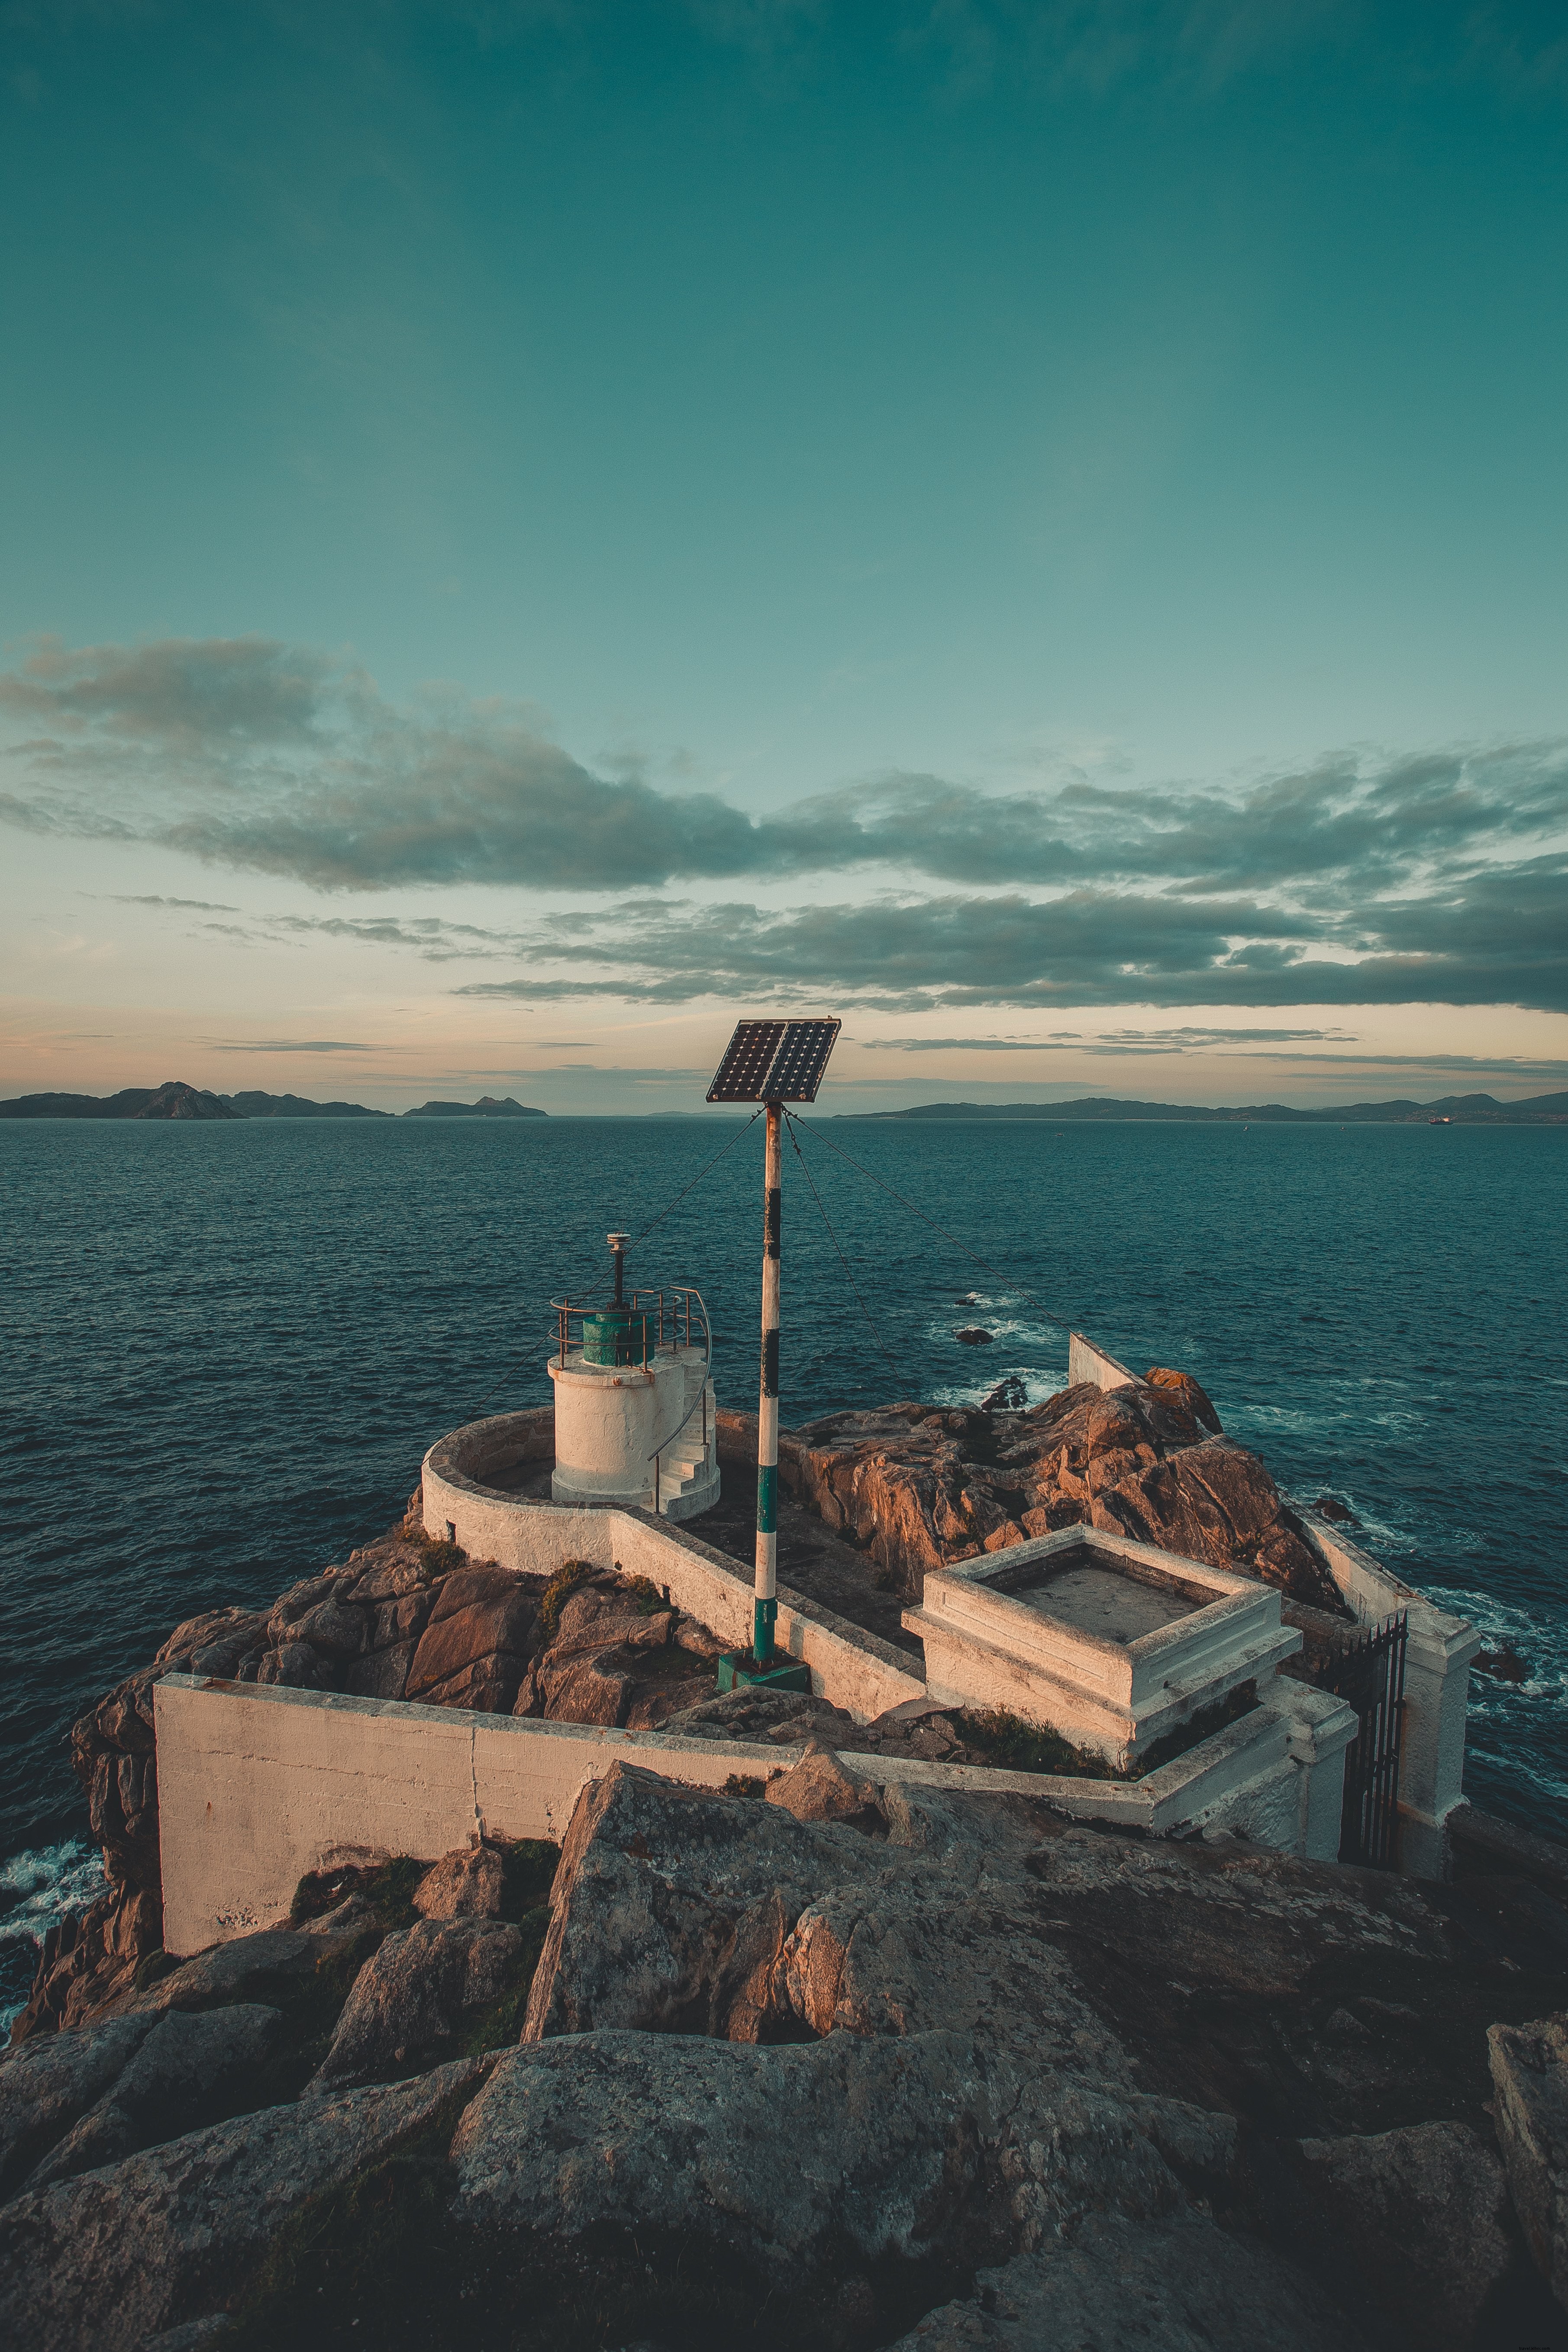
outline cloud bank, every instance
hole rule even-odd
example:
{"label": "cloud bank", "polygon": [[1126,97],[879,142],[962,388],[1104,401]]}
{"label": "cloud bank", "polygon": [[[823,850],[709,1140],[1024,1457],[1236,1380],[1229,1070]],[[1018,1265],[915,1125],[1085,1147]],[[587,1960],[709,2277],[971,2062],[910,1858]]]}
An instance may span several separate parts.
{"label": "cloud bank", "polygon": [[[1511,1003],[1568,1010],[1568,744],[1555,740],[1387,755],[1347,751],[1227,791],[1205,785],[1112,787],[1083,776],[1033,792],[996,792],[930,774],[894,772],[816,793],[755,820],[713,793],[662,792],[639,775],[601,776],[552,740],[533,707],[434,688],[400,709],[351,660],[253,637],[77,649],[46,642],[0,678],[0,717],[12,727],[0,820],[37,834],[153,844],[224,868],[271,873],[330,893],[500,883],[539,893],[595,893],[596,900],[508,934],[431,917],[289,919],[294,932],[329,932],[444,959],[507,957],[521,967],[511,978],[473,981],[463,992],[542,1000],[579,993],[673,1003],[706,994],[845,997],[900,1011],[969,1005]],[[654,897],[671,884],[782,886],[811,877],[810,902],[786,908]],[[863,877],[862,896],[823,901],[821,877]]]}

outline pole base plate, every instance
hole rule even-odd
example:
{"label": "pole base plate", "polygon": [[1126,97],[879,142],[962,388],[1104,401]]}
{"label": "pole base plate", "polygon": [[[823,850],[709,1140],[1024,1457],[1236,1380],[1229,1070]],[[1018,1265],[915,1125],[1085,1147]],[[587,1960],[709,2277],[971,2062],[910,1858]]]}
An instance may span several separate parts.
{"label": "pole base plate", "polygon": [[722,1693],[747,1687],[760,1687],[811,1694],[811,1673],[805,1663],[777,1653],[764,1664],[759,1665],[749,1650],[731,1654],[721,1654],[717,1662],[717,1691]]}

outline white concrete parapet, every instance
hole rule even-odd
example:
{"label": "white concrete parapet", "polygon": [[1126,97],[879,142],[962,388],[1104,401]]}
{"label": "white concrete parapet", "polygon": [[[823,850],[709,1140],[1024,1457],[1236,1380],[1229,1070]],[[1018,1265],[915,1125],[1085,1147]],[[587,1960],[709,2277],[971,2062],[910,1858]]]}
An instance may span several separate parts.
{"label": "white concrete parapet", "polygon": [[[481,1478],[506,1466],[510,1449],[536,1427],[531,1413],[494,1416],[458,1430],[431,1448],[423,1466],[424,1524],[430,1534],[443,1537],[449,1528],[469,1556],[548,1579],[569,1559],[648,1578],[679,1608],[738,1647],[752,1641],[753,1587],[751,1573],[686,1530],[643,1511],[574,1507],[524,1499],[487,1487]],[[775,1646],[811,1667],[813,1691],[863,1722],[927,1690],[918,1660],[780,1583]]]}
{"label": "white concrete parapet", "polygon": [[1358,1623],[1373,1626],[1401,1610],[1407,1613],[1404,1715],[1400,1755],[1398,1865],[1403,1872],[1439,1879],[1447,1874],[1446,1819],[1461,1803],[1469,1667],[1484,1639],[1472,1624],[1440,1611],[1300,1502],[1290,1502],[1309,1543],[1322,1562]]}
{"label": "white concrete parapet", "polygon": [[1089,1383],[1107,1391],[1136,1381],[1138,1376],[1079,1331],[1069,1333],[1068,1386]]}
{"label": "white concrete parapet", "polygon": [[[732,1775],[763,1780],[798,1761],[802,1748],[706,1740],[170,1675],[153,1688],[165,1948],[178,1958],[284,1921],[299,1881],[307,1872],[400,1856],[432,1861],[479,1836],[561,1841],[581,1787],[618,1759],[693,1786],[722,1789]],[[1231,1826],[1262,1843],[1298,1852],[1305,1805],[1290,1746],[1297,1734],[1286,1714],[1263,1706],[1138,1782],[1097,1781],[857,1754],[850,1768],[879,1783],[1022,1797],[1079,1819],[1172,1836]]]}
{"label": "white concrete parapet", "polygon": [[922,1638],[930,1694],[942,1701],[983,1710],[1000,1709],[1094,1749],[1122,1769],[1139,1760],[1154,1743],[1249,1680],[1270,1680],[1281,1661],[1302,1648],[1300,1633],[1281,1623],[1279,1592],[1256,1580],[1096,1528],[1076,1527],[926,1574],[922,1606],[904,1612],[903,1623]]}

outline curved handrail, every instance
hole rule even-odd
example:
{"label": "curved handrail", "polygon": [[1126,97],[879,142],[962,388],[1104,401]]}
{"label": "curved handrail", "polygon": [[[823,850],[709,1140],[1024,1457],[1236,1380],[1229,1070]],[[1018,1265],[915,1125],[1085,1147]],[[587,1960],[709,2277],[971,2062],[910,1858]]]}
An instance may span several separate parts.
{"label": "curved handrail", "polygon": [[[705,1366],[702,1386],[698,1399],[694,1400],[679,1422],[645,1457],[646,1462],[656,1460],[679,1435],[700,1405],[706,1406],[708,1385],[707,1370]],[[704,1426],[704,1447],[706,1451],[707,1435],[705,1416]]]}
{"label": "curved handrail", "polygon": [[[686,1345],[692,1345],[692,1301],[696,1304],[706,1370],[711,1364],[712,1340],[710,1318],[703,1297],[694,1286],[669,1286],[657,1289],[636,1289],[623,1304],[635,1313],[643,1300],[658,1302],[658,1334],[654,1349],[679,1345],[680,1313],[679,1300],[686,1300]],[[557,1318],[559,1360],[563,1365],[570,1343],[569,1319],[603,1312],[607,1302],[601,1300],[574,1306],[567,1297],[549,1302]],[[671,1323],[677,1337],[668,1343],[664,1338],[665,1301],[667,1295],[672,1298]],[[644,1312],[644,1360],[646,1365],[647,1312]]]}

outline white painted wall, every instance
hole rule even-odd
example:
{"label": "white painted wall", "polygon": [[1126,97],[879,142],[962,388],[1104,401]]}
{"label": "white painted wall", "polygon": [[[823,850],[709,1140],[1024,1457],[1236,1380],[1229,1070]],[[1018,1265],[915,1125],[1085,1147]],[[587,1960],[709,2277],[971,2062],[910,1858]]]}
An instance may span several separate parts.
{"label": "white painted wall", "polygon": [[1409,1874],[1438,1879],[1447,1874],[1446,1819],[1462,1801],[1469,1666],[1484,1638],[1473,1625],[1436,1609],[1376,1560],[1299,1502],[1291,1501],[1311,1547],[1327,1569],[1358,1623],[1373,1626],[1402,1609],[1408,1618],[1399,1799],[1399,1867]]}
{"label": "white painted wall", "polygon": [[[467,1465],[492,1462],[505,1453],[507,1423],[523,1424],[529,1416],[497,1416],[454,1433],[429,1450],[423,1471],[424,1524],[434,1536],[455,1528],[457,1541],[472,1556],[538,1575],[552,1576],[566,1560],[578,1559],[647,1578],[721,1639],[737,1646],[752,1640],[752,1580],[738,1564],[677,1526],[645,1512],[548,1504],[495,1494],[480,1485]],[[863,1722],[927,1690],[920,1661],[780,1584],[776,1646],[810,1667],[815,1692]]]}
{"label": "white painted wall", "polygon": [[[165,1948],[180,1957],[280,1922],[306,1872],[399,1854],[431,1861],[478,1836],[561,1840],[581,1788],[619,1758],[690,1785],[722,1788],[731,1774],[764,1778],[795,1762],[802,1749],[619,1730],[168,1675],[154,1688]],[[851,1768],[881,1783],[1020,1795],[1075,1817],[1165,1834],[1237,1825],[1264,1843],[1300,1853],[1307,1822],[1331,1809],[1337,1840],[1338,1785],[1314,1808],[1308,1784],[1320,1761],[1342,1766],[1343,1747],[1316,1759],[1286,1706],[1260,1709],[1140,1782],[1100,1782],[865,1756]]]}
{"label": "white painted wall", "polygon": [[[1073,1528],[926,1574],[922,1606],[904,1612],[903,1623],[923,1640],[929,1689],[937,1699],[978,1709],[1000,1708],[1096,1750],[1119,1766],[1130,1764],[1194,1714],[1248,1680],[1271,1681],[1280,1663],[1302,1648],[1300,1633],[1281,1623],[1279,1593],[1258,1580],[1100,1529]],[[1105,1570],[1166,1589],[1175,1586],[1194,1604],[1191,1613],[1128,1642],[1111,1641],[1031,1608],[1023,1599],[994,1587],[1033,1561],[1045,1569],[1086,1554]]]}
{"label": "white painted wall", "polygon": [[1069,1333],[1068,1386],[1089,1383],[1105,1390],[1112,1389],[1136,1380],[1138,1376],[1079,1332]]}

